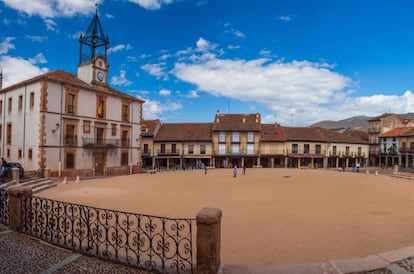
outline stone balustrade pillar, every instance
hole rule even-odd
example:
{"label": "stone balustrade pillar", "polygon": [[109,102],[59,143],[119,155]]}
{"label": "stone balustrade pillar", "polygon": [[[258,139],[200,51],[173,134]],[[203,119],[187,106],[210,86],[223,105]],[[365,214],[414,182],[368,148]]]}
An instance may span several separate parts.
{"label": "stone balustrade pillar", "polygon": [[28,195],[32,195],[32,190],[29,188],[21,186],[17,186],[17,187],[10,188],[8,191],[9,195],[9,228],[14,231],[19,231],[21,227],[21,220],[22,222],[21,213],[21,195],[23,194]]}
{"label": "stone balustrade pillar", "polygon": [[210,274],[217,273],[219,269],[220,265],[220,254],[221,232],[221,222],[222,212],[220,209],[212,208],[204,208],[198,213],[196,218],[197,224],[197,274]]}
{"label": "stone balustrade pillar", "polygon": [[11,180],[16,183],[19,183],[19,169],[17,168],[11,168]]}

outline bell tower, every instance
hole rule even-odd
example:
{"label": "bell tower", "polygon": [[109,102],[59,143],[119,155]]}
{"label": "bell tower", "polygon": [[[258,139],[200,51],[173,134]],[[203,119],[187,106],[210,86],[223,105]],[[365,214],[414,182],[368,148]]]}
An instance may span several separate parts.
{"label": "bell tower", "polygon": [[96,9],[95,15],[90,23],[86,32],[80,35],[79,41],[80,45],[80,50],[78,70],[78,78],[92,85],[107,85],[107,78],[109,65],[107,61],[107,51],[110,47],[109,42],[109,38],[104,33],[98,15],[98,9]]}

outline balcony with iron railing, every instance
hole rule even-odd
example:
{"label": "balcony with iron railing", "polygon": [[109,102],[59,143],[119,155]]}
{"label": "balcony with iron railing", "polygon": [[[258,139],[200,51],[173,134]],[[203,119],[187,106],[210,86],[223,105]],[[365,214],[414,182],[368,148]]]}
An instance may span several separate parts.
{"label": "balcony with iron railing", "polygon": [[77,137],[77,135],[67,135],[63,137],[63,144],[67,146],[77,146],[78,142]]}
{"label": "balcony with iron railing", "polygon": [[286,155],[286,150],[284,149],[265,148],[261,148],[260,153],[262,156],[271,155]]}
{"label": "balcony with iron railing", "polygon": [[303,149],[288,149],[287,152],[287,154],[295,154],[299,155],[320,156],[324,156],[325,154],[325,150],[311,149],[307,150]]}
{"label": "balcony with iron railing", "polygon": [[151,149],[146,149],[142,150],[141,154],[146,156],[151,155],[151,151],[152,153]]}
{"label": "balcony with iron railing", "polygon": [[402,153],[414,153],[414,147],[401,147],[403,148],[399,148],[399,152]]}
{"label": "balcony with iron railing", "polygon": [[94,148],[114,148],[119,147],[120,141],[119,143],[119,139],[113,139],[93,138],[86,138],[84,137],[82,138],[83,142],[83,147],[89,148],[87,147]]}
{"label": "balcony with iron railing", "polygon": [[75,113],[74,110],[74,105],[70,104],[68,105],[67,106],[67,113],[70,114],[74,114]]}
{"label": "balcony with iron railing", "polygon": [[121,139],[121,146],[125,147],[129,147],[130,145],[130,139],[126,138],[128,139]]}
{"label": "balcony with iron railing", "polygon": [[157,150],[157,154],[160,156],[176,156],[180,155],[180,150],[178,149],[164,149],[166,150],[159,149],[161,150]]}
{"label": "balcony with iron railing", "polygon": [[253,151],[248,151],[240,150],[236,152],[231,151],[221,152],[219,150],[215,150],[214,153],[214,155],[223,156],[233,157],[242,156],[255,156],[259,155],[259,153],[258,149],[254,149]]}

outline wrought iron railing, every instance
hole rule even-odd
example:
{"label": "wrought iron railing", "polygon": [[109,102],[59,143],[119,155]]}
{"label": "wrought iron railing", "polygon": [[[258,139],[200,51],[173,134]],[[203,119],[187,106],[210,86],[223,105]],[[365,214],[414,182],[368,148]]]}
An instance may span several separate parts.
{"label": "wrought iron railing", "polygon": [[67,203],[23,194],[21,200],[22,232],[40,238],[53,244],[115,262],[122,263],[150,271],[164,273],[174,273],[193,272],[194,255],[193,228],[195,224],[195,219],[173,219],[148,215],[137,214],[98,208],[83,205]]}
{"label": "wrought iron railing", "polygon": [[0,189],[0,223],[7,225],[9,225],[9,196],[8,191],[4,189]]}
{"label": "wrought iron railing", "polygon": [[65,137],[64,135],[63,141],[64,145],[72,146],[76,146],[77,144],[77,139],[78,141],[77,135],[66,135]]}
{"label": "wrought iron railing", "polygon": [[83,147],[87,147],[112,148],[119,147],[119,139],[109,139],[97,138],[93,138],[83,137],[82,139],[83,143]]}

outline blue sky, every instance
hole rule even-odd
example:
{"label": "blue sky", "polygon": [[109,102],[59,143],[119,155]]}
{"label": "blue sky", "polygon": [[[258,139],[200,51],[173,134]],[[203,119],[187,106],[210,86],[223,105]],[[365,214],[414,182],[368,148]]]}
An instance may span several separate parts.
{"label": "blue sky", "polygon": [[79,34],[85,32],[95,12],[95,4],[99,3],[99,16],[104,31],[109,37],[111,46],[108,58],[110,65],[109,77],[111,86],[145,100],[143,115],[145,119],[159,118],[164,122],[212,122],[217,109],[222,113],[261,113],[263,123],[280,123],[287,126],[306,126],[321,120],[337,120],[359,115],[375,116],[386,112],[403,113],[414,112],[414,1],[388,0],[285,1],[273,0],[102,0],[98,1],[48,0],[0,0],[0,65],[3,71],[3,87],[52,70],[62,69],[76,74],[79,60]]}

